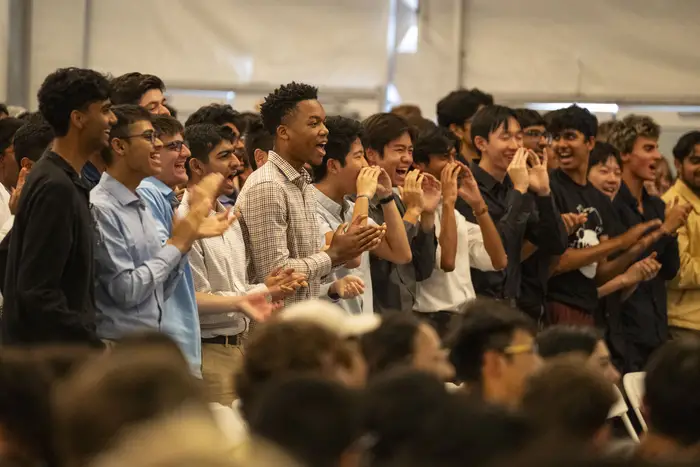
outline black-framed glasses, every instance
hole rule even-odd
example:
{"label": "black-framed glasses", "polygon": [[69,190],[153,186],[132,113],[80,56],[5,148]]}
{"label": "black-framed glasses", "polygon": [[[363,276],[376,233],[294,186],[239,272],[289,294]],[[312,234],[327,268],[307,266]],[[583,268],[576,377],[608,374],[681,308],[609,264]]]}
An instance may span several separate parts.
{"label": "black-framed glasses", "polygon": [[128,135],[121,137],[123,139],[142,138],[149,142],[153,145],[155,145],[156,140],[159,139],[160,134],[152,130],[148,130],[143,133],[134,135]]}
{"label": "black-framed glasses", "polygon": [[165,148],[172,151],[176,152],[179,154],[183,153],[182,152],[184,146],[185,147],[189,148],[188,142],[180,140],[176,140],[169,143],[165,145]]}

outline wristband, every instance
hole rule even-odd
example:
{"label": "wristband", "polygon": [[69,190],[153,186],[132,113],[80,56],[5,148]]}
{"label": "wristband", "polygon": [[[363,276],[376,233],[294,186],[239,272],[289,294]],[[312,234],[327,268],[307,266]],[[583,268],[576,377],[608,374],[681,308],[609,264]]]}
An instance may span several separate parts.
{"label": "wristband", "polygon": [[382,205],[384,205],[394,201],[394,197],[393,195],[389,195],[389,196],[379,200],[379,204]]}

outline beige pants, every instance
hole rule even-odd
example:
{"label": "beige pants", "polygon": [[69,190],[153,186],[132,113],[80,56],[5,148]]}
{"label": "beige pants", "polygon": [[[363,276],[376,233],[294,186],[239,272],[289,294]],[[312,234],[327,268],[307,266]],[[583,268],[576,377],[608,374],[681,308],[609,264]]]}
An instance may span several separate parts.
{"label": "beige pants", "polygon": [[243,350],[242,346],[207,343],[202,343],[202,374],[207,390],[210,401],[219,403],[226,406],[230,406],[236,397],[234,385],[234,376],[241,366],[243,355]]}

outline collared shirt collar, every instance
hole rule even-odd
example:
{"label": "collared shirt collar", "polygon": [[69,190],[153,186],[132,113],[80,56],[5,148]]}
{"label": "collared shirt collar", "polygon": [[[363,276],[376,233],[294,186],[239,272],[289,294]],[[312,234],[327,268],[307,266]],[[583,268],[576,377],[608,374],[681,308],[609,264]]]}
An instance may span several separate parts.
{"label": "collared shirt collar", "polygon": [[487,191],[491,192],[494,188],[503,186],[509,189],[512,184],[508,176],[506,175],[502,183],[495,179],[493,176],[483,169],[476,163],[470,164],[470,168],[478,184],[483,186]]}
{"label": "collared shirt collar", "polygon": [[314,189],[316,192],[317,201],[328,211],[334,216],[339,219],[343,220],[345,213],[347,213],[350,207],[350,203],[347,199],[343,199],[342,205],[336,202],[319,190],[314,185]]}
{"label": "collared shirt collar", "polygon": [[45,157],[53,162],[57,166],[66,172],[76,186],[77,186],[88,191],[91,189],[88,185],[67,161],[57,153],[51,151],[47,151]]}
{"label": "collared shirt collar", "polygon": [[106,172],[102,174],[102,177],[100,183],[102,187],[114,197],[118,202],[124,206],[127,206],[134,203],[140,203],[140,199],[137,194],[131,191],[120,182]]}
{"label": "collared shirt collar", "polygon": [[[224,212],[228,209],[217,199],[215,202],[214,209],[210,211],[210,215],[212,215]],[[180,204],[189,210],[189,202],[190,192],[189,190],[185,190]]]}
{"label": "collared shirt collar", "polygon": [[[621,182],[620,190],[616,196],[616,199],[619,198],[620,202],[629,206],[636,211],[638,210],[638,202],[625,183],[626,182]],[[642,187],[642,205],[646,202],[649,197],[646,188]]]}
{"label": "collared shirt collar", "polygon": [[306,170],[302,168],[301,172],[297,171],[292,165],[278,154],[273,151],[269,151],[268,156],[268,162],[272,162],[276,166],[277,166],[286,178],[293,183],[298,184],[298,180],[301,179],[302,185],[311,183],[312,179],[310,175]]}

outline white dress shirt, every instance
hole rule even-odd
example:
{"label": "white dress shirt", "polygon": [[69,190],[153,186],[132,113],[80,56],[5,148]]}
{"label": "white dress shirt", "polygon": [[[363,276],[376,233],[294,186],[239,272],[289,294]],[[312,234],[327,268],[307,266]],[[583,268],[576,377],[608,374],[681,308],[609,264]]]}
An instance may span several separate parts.
{"label": "white dress shirt", "polygon": [[[454,271],[446,272],[440,269],[441,248],[438,244],[436,255],[435,269],[429,278],[417,283],[417,295],[414,310],[420,312],[431,312],[444,311],[459,312],[463,304],[476,298],[471,278],[470,267],[486,271],[495,271],[491,259],[484,246],[481,230],[478,225],[467,221],[460,213],[455,210],[457,229],[457,247]],[[442,206],[440,205],[435,213],[435,221],[436,237],[439,238],[441,226]]]}

